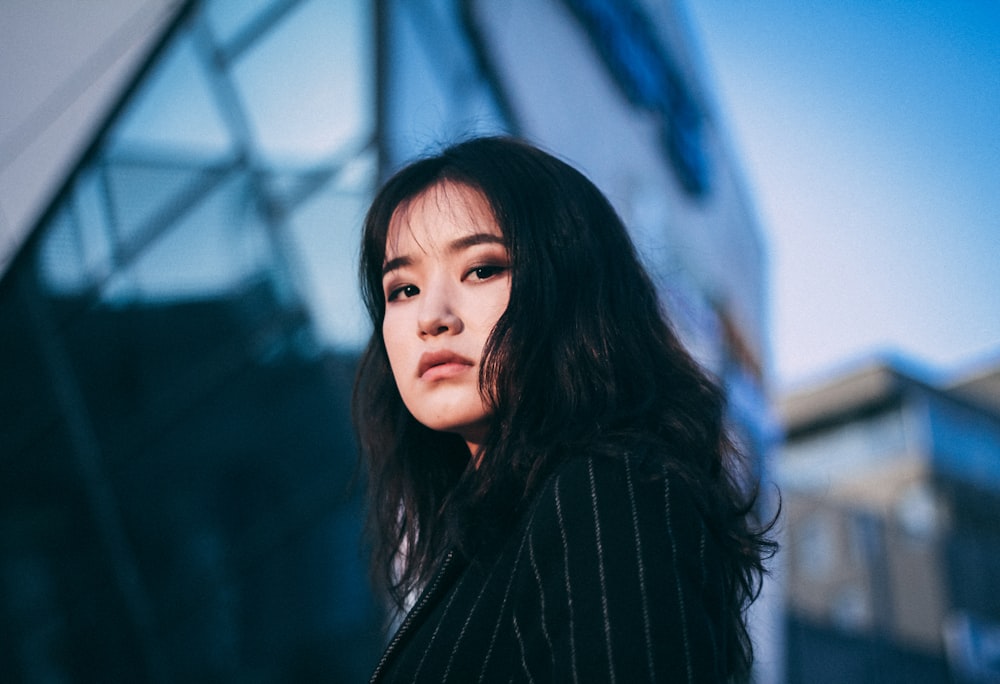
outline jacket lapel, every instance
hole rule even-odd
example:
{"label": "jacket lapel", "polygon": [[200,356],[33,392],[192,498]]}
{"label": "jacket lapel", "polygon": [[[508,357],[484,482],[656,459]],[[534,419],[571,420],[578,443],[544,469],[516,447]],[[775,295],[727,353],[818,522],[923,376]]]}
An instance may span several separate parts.
{"label": "jacket lapel", "polygon": [[403,621],[390,641],[376,667],[369,681],[372,684],[379,682],[393,656],[404,646],[409,636],[414,633],[429,612],[446,593],[461,573],[465,564],[459,562],[455,550],[449,550],[440,566]]}

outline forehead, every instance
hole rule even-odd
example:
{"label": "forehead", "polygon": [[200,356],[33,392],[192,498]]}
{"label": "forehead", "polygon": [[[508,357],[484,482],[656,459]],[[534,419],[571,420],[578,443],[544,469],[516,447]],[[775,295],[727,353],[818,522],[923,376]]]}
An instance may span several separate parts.
{"label": "forehead", "polygon": [[438,245],[472,234],[483,233],[503,235],[494,218],[490,205],[480,191],[469,186],[451,181],[440,181],[397,207],[392,215],[387,233],[386,246],[386,258],[416,246],[423,251],[434,249]]}

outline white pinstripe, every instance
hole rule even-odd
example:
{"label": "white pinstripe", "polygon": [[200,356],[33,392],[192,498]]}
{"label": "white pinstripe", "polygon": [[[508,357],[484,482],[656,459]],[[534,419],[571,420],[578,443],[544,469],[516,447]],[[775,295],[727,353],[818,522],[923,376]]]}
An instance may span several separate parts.
{"label": "white pinstripe", "polygon": [[574,623],[572,593],[569,572],[569,555],[567,538],[559,490],[560,479],[558,477],[554,484],[554,492],[557,516],[564,553],[564,576],[566,589],[569,618],[568,631],[570,648],[572,677],[575,683],[579,681],[576,663],[577,656],[573,629]]}
{"label": "white pinstripe", "polygon": [[671,558],[679,607],[687,677],[689,683],[694,681],[692,660],[691,656],[684,596],[680,580],[680,576],[677,566],[677,554],[675,537],[671,518],[670,503],[670,482],[669,477],[664,477],[665,512],[667,527],[671,548]]}
{"label": "white pinstripe", "polygon": [[478,681],[482,682],[484,678],[489,661],[492,655],[496,640],[503,617],[504,611],[507,604],[514,578],[517,574],[517,569],[522,557],[525,545],[527,541],[527,535],[524,535],[521,540],[507,584],[502,602],[498,612],[498,617],[493,631],[488,649],[485,657]]}
{"label": "white pinstripe", "polygon": [[[492,569],[483,584],[477,597],[470,609],[462,628],[456,640],[451,654],[448,660],[445,671],[442,677],[442,681],[446,681],[459,646],[466,633],[468,626],[475,611],[486,589],[489,585],[489,581],[493,575]],[[453,592],[457,595],[457,591]]]}
{"label": "white pinstripe", "polygon": [[529,683],[534,684],[534,679],[532,676],[526,660],[525,648],[522,634],[521,633],[516,616],[515,614],[512,618],[513,629],[519,645],[521,656],[521,662],[522,668],[528,678]]}
{"label": "white pinstripe", "polygon": [[554,648],[548,631],[546,619],[546,606],[543,582],[537,564],[534,551],[533,536],[529,536],[528,542],[529,558],[535,579],[538,585],[540,601],[540,626],[547,645],[551,661],[554,669],[555,663],[555,657]]}
{"label": "white pinstripe", "polygon": [[625,459],[626,479],[635,540],[639,574],[639,583],[642,607],[642,611],[647,663],[648,670],[651,681],[656,681],[655,670],[652,656],[653,651],[648,604],[648,599],[645,581],[645,567],[642,555],[642,547],[637,508],[631,470],[631,465],[629,459]]}
{"label": "white pinstripe", "polygon": [[447,614],[455,598],[459,592],[458,590],[465,578],[465,574],[450,594],[451,596],[445,606],[442,613],[441,618],[438,622],[435,628],[413,675],[414,680],[418,677],[427,656],[435,640]]}
{"label": "white pinstripe", "polygon": [[616,679],[611,638],[610,618],[608,608],[608,601],[604,562],[604,551],[601,536],[601,528],[597,505],[597,498],[596,485],[594,477],[593,460],[588,458],[588,475],[590,488],[591,504],[594,520],[595,535],[598,555],[598,567],[601,592],[601,604],[604,624],[603,625],[608,656],[609,678],[612,684],[616,684]]}

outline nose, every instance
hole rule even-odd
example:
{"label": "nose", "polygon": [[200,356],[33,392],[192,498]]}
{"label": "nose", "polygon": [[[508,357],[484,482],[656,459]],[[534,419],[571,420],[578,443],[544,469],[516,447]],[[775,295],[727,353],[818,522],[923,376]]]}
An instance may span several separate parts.
{"label": "nose", "polygon": [[418,318],[419,333],[423,336],[435,336],[448,333],[455,334],[460,333],[463,327],[461,318],[455,311],[454,302],[446,286],[426,287],[421,295],[421,306]]}

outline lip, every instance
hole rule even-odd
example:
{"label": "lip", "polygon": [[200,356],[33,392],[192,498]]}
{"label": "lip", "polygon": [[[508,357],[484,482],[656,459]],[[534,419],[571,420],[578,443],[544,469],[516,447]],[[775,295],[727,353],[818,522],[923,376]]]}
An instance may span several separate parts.
{"label": "lip", "polygon": [[431,352],[427,352],[421,355],[418,366],[417,375],[423,379],[438,379],[451,376],[467,370],[475,365],[472,360],[450,351],[442,350]]}

